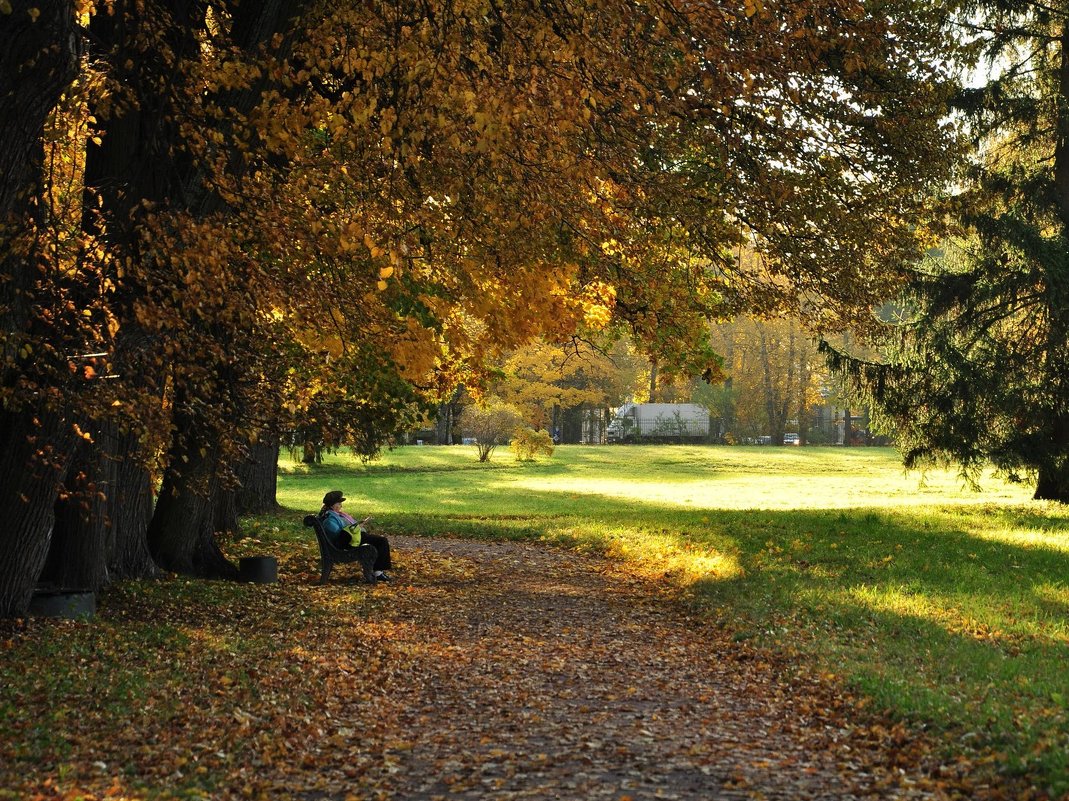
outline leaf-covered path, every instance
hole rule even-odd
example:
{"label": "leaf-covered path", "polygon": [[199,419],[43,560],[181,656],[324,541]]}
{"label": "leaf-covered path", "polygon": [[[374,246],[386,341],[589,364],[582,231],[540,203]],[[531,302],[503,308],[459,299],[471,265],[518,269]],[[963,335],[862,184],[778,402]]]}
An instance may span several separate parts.
{"label": "leaf-covered path", "polygon": [[0,799],[150,801],[241,801],[430,801],[434,799],[536,799],[636,801],[643,799],[1037,799],[1043,796],[1025,787],[984,784],[985,771],[914,731],[883,721],[840,693],[833,678],[807,675],[796,661],[764,652],[687,613],[667,583],[651,582],[617,561],[529,544],[394,537],[400,568],[395,583],[369,588],[347,564],[325,586],[317,582],[315,545],[307,542],[280,549],[280,583],[263,586],[172,578],[147,585],[118,585],[106,594],[93,623],[37,620],[7,624],[0,637]]}
{"label": "leaf-covered path", "polygon": [[872,799],[1000,796],[1000,792],[969,783],[967,764],[940,765],[923,739],[865,716],[826,681],[804,678],[787,662],[735,642],[719,630],[692,619],[648,585],[619,571],[610,561],[522,544],[397,538],[401,559],[410,565],[395,585],[374,589],[367,627],[369,636],[388,625],[389,642],[367,644],[383,663],[398,662],[397,669],[375,671],[388,678],[356,703],[336,702],[322,723],[339,764],[300,794],[303,798],[368,797],[408,799]]}

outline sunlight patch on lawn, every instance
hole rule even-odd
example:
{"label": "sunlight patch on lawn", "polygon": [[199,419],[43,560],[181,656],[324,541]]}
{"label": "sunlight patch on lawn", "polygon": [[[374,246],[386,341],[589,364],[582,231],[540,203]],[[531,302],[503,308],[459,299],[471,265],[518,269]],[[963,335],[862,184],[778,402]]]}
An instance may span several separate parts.
{"label": "sunlight patch on lawn", "polygon": [[[1001,603],[994,600],[987,602],[971,597],[942,596],[918,592],[908,587],[861,585],[833,594],[839,603],[862,607],[874,613],[918,620],[939,628],[947,634],[986,644],[1007,646],[1027,641],[1062,644],[1067,642],[1065,627],[1051,627],[1047,621],[1040,623],[1029,618],[1025,603],[1018,607],[1004,598]],[[1069,592],[1066,588],[1048,586],[1032,588],[1036,595],[1048,594],[1059,603],[1069,602]]]}
{"label": "sunlight patch on lawn", "polygon": [[670,574],[685,586],[703,579],[724,580],[743,576],[745,572],[737,556],[705,545],[693,546],[688,543],[681,543],[676,535],[618,530],[608,536],[606,551],[607,555],[643,565],[643,573],[656,577]]}
{"label": "sunlight patch on lawn", "polygon": [[859,605],[875,612],[922,619],[938,625],[944,626],[951,616],[951,610],[936,601],[932,596],[899,586],[885,586],[861,585],[848,588],[833,594],[840,602],[850,605]]}
{"label": "sunlight patch on lawn", "polygon": [[924,485],[915,477],[900,475],[896,478],[865,476],[845,479],[842,475],[768,476],[722,477],[715,474],[705,477],[685,476],[673,477],[671,481],[649,480],[631,476],[610,477],[585,477],[566,474],[559,476],[534,476],[510,477],[513,485],[539,492],[556,492],[568,496],[596,496],[650,505],[660,505],[691,509],[771,509],[781,510],[804,509],[841,509],[873,506],[894,507],[914,507],[920,502],[938,502],[964,505],[1021,500],[1017,488],[993,487],[985,493],[949,492],[944,484],[934,485],[930,479]]}
{"label": "sunlight patch on lawn", "polygon": [[969,534],[980,539],[1004,543],[1026,549],[1042,548],[1065,553],[1069,553],[1069,533],[1062,530],[1040,529],[1033,529],[1017,527],[1009,527],[1001,529],[984,528],[981,521],[966,528]]}

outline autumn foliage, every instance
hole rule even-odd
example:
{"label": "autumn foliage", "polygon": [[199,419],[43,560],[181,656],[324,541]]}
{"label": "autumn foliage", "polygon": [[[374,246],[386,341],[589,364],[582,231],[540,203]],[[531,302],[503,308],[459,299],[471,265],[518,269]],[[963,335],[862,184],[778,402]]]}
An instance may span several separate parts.
{"label": "autumn foliage", "polygon": [[[0,616],[22,611],[49,555],[53,514],[60,522],[58,542],[89,543],[75,560],[53,547],[58,579],[89,585],[163,568],[202,575],[233,575],[211,536],[235,521],[232,494],[256,445],[277,440],[312,412],[329,439],[371,452],[418,416],[420,404],[485,379],[484,360],[537,336],[560,342],[580,330],[627,326],[643,350],[682,373],[700,374],[716,363],[705,320],[738,312],[801,307],[839,324],[895,281],[891,266],[915,252],[924,185],[943,180],[954,142],[942,114],[947,85],[937,57],[947,45],[938,8],[897,0],[875,12],[860,2],[682,4],[445,2],[368,4],[115,2],[106,4],[14,1],[0,5],[0,37],[19,46],[5,50],[0,105],[4,185],[0,197],[0,315],[3,321],[0,505],[14,515],[0,559]],[[159,503],[131,505],[159,482]]]}

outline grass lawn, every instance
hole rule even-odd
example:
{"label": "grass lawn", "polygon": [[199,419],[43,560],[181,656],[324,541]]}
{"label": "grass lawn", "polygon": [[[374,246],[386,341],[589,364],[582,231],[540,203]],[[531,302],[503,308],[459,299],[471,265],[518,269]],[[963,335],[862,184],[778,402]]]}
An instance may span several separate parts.
{"label": "grass lawn", "polygon": [[987,478],[980,493],[967,489],[953,471],[905,474],[891,449],[564,446],[551,459],[522,465],[501,449],[490,464],[479,464],[471,447],[405,447],[367,465],[340,454],[313,468],[283,460],[278,495],[288,514],[251,521],[251,538],[292,539],[299,514],[317,510],[326,489],[342,488],[352,515],[374,514],[382,531],[420,534],[541,540],[616,555],[682,589],[688,601],[722,621],[739,637],[798,652],[804,665],[842,680],[881,707],[946,734],[958,749],[989,758],[1002,770],[1029,775],[1054,794],[1069,793],[1069,509],[1030,500],[1031,488]]}

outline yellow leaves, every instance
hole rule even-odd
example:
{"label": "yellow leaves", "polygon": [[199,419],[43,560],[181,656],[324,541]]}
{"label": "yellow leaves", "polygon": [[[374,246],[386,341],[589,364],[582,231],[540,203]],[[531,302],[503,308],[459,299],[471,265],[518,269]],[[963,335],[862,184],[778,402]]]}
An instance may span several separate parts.
{"label": "yellow leaves", "polygon": [[602,281],[593,281],[584,287],[579,301],[582,307],[584,323],[593,330],[602,330],[611,322],[616,300],[616,291],[614,287]]}
{"label": "yellow leaves", "polygon": [[372,259],[380,258],[386,252],[382,248],[376,245],[370,234],[365,233],[362,241],[369,252]]}
{"label": "yellow leaves", "polygon": [[761,12],[763,9],[763,3],[759,0],[744,0],[744,9],[746,18],[750,18]]}
{"label": "yellow leaves", "polygon": [[13,12],[13,10],[10,0],[0,0],[0,14],[9,15]]}
{"label": "yellow leaves", "polygon": [[389,136],[397,120],[397,113],[393,108],[387,107],[382,112],[380,116],[379,125],[381,131],[384,136]]}
{"label": "yellow leaves", "polygon": [[[353,252],[359,248],[362,243],[366,240],[366,236],[361,225],[354,221],[343,225],[339,237],[339,247],[344,252]],[[322,225],[317,223],[313,223],[313,225],[318,224],[321,229]],[[316,227],[312,230],[317,232]]]}
{"label": "yellow leaves", "polygon": [[32,7],[27,10],[27,13],[30,17],[33,22],[36,22],[39,17],[41,13],[40,10],[34,7]]}
{"label": "yellow leaves", "polygon": [[474,115],[476,108],[475,99],[476,101],[476,95],[474,91],[467,89],[461,93],[460,98],[462,100],[465,111],[469,114]]}
{"label": "yellow leaves", "polygon": [[368,105],[355,105],[350,108],[349,113],[350,118],[355,125],[364,125],[369,121],[375,110],[375,100],[373,97]]}

